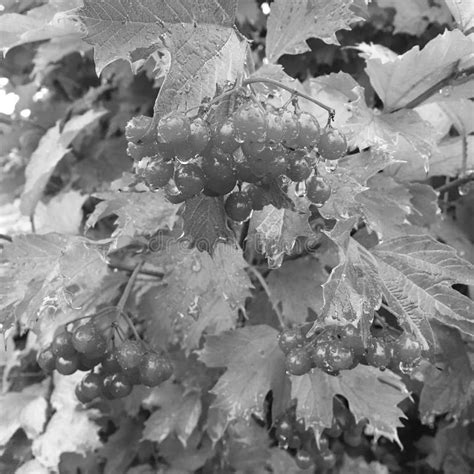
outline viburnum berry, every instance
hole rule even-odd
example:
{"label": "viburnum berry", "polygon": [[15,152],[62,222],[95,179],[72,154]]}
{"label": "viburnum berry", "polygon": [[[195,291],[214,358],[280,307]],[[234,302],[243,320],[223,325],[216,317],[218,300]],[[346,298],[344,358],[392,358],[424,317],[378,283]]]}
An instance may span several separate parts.
{"label": "viburnum berry", "polygon": [[[271,175],[275,170],[271,171],[273,166],[280,166],[284,170],[286,167],[285,163],[283,163],[284,169],[281,163],[279,165],[278,162],[281,159],[276,157],[276,151],[272,148],[268,147],[264,147],[256,156],[248,158],[249,166],[252,172],[257,176],[262,177],[266,175]],[[279,171],[278,174],[282,174]]]}
{"label": "viburnum berry", "polygon": [[122,368],[122,369],[129,370],[138,367],[140,363],[145,352],[142,346],[139,341],[131,340],[126,340],[115,350],[115,354],[117,361]]}
{"label": "viburnum berry", "polygon": [[316,343],[310,351],[310,355],[312,364],[312,366],[323,370],[327,370],[328,366],[327,359],[328,361],[328,356],[329,342],[324,340],[320,341],[316,339]]}
{"label": "viburnum berry", "polygon": [[327,127],[321,134],[318,145],[318,152],[324,159],[329,160],[336,160],[342,158],[347,152],[347,142],[345,136],[338,130],[332,127]]}
{"label": "viburnum berry", "polygon": [[137,144],[129,142],[127,146],[127,154],[135,161],[139,161],[144,158],[156,155],[157,149],[156,144],[152,143],[141,144]]}
{"label": "viburnum berry", "polygon": [[266,128],[267,126],[265,114],[263,108],[258,104],[251,101],[240,106],[233,114],[233,119],[236,139],[240,142],[264,142],[266,138]]}
{"label": "viburnum berry", "polygon": [[238,149],[240,145],[235,138],[235,132],[234,123],[231,117],[223,123],[218,126],[213,135],[213,144],[222,151],[226,153],[232,153]]}
{"label": "viburnum berry", "polygon": [[88,357],[84,354],[79,354],[79,363],[78,370],[85,371],[91,370],[92,369],[101,363],[103,359],[103,357],[90,358]]}
{"label": "viburnum berry", "polygon": [[173,367],[167,355],[148,352],[142,358],[139,365],[140,379],[142,384],[151,387],[156,386],[169,379],[173,373]]}
{"label": "viburnum berry", "polygon": [[312,148],[317,145],[319,140],[321,131],[319,124],[314,116],[306,112],[302,112],[296,115],[296,119],[298,123],[298,130],[299,130],[297,138],[295,140],[298,146],[302,148]]}
{"label": "viburnum berry", "polygon": [[159,120],[157,128],[157,137],[159,142],[169,144],[179,144],[185,142],[190,137],[191,129],[189,119],[184,114],[178,113],[172,113]]}
{"label": "viburnum berry", "polygon": [[410,365],[414,364],[420,359],[421,355],[421,345],[414,338],[409,335],[404,333],[397,339],[393,345],[393,353],[395,361],[403,364]]}
{"label": "viburnum berry", "polygon": [[168,201],[173,204],[179,204],[183,202],[187,199],[187,196],[180,192],[173,180],[171,181],[164,188],[165,192],[165,196]]}
{"label": "viburnum berry", "polygon": [[245,142],[241,144],[241,149],[244,155],[248,160],[250,164],[254,159],[258,158],[261,153],[262,153],[264,149],[269,148],[263,143],[255,141],[250,142]]}
{"label": "viburnum berry", "polygon": [[231,156],[218,150],[213,150],[211,153],[203,158],[201,166],[205,179],[205,185],[204,192],[206,195],[206,191],[210,191],[216,195],[224,195],[232,191],[236,184],[236,179]]}
{"label": "viburnum berry", "polygon": [[63,375],[70,375],[76,372],[79,366],[79,356],[77,353],[71,356],[60,356],[56,358],[55,367],[58,372]]}
{"label": "viburnum berry", "polygon": [[174,172],[174,163],[171,161],[167,161],[158,155],[141,160],[137,166],[137,174],[142,177],[146,185],[152,189],[162,188],[167,184],[172,177]]}
{"label": "viburnum berry", "polygon": [[207,123],[203,118],[197,117],[191,122],[190,127],[190,134],[188,142],[195,155],[199,155],[208,147],[211,137],[210,129]]}
{"label": "viburnum berry", "polygon": [[106,377],[110,377],[110,381],[108,383],[108,391],[113,398],[123,398],[129,395],[132,391],[133,387],[129,380],[125,374],[120,372]]}
{"label": "viburnum berry", "polygon": [[358,328],[351,324],[347,324],[341,328],[339,333],[339,337],[343,345],[347,348],[352,350],[355,356],[359,357],[363,355],[365,350],[364,344]]}
{"label": "viburnum berry", "polygon": [[269,160],[265,163],[266,169],[266,173],[270,176],[278,177],[286,172],[288,165],[288,152],[282,145],[278,145],[269,149]]}
{"label": "viburnum berry", "polygon": [[103,377],[96,373],[90,372],[85,375],[79,385],[82,396],[90,401],[101,395],[101,389],[102,385]]}
{"label": "viburnum berry", "polygon": [[251,169],[248,159],[243,153],[235,153],[234,156],[234,166],[236,179],[241,182],[253,183],[257,183],[260,179]]}
{"label": "viburnum berry", "polygon": [[293,348],[286,356],[286,362],[285,360],[286,369],[290,374],[299,376],[308,373],[311,369],[311,359],[309,354],[307,350],[303,348]]}
{"label": "viburnum berry", "polygon": [[101,366],[102,364],[102,370],[104,374],[112,374],[118,372],[122,369],[120,365],[117,360],[115,351],[113,351],[108,353],[102,361]]}
{"label": "viburnum berry", "polygon": [[244,191],[237,191],[229,194],[225,202],[225,211],[228,217],[233,220],[237,222],[242,222],[246,220],[250,217],[252,210],[252,202],[250,196]]}
{"label": "viburnum berry", "polygon": [[286,418],[282,418],[282,419],[278,421],[275,427],[275,434],[279,437],[283,437],[287,439],[293,434],[293,427],[292,425]]}
{"label": "viburnum berry", "polygon": [[51,344],[51,350],[56,357],[61,356],[70,356],[75,355],[76,351],[72,343],[72,337],[71,333],[64,329],[55,335]]}
{"label": "viburnum berry", "polygon": [[371,338],[368,343],[366,358],[369,365],[380,368],[384,369],[388,366],[391,360],[390,348],[387,345],[382,339],[378,338]]}
{"label": "viburnum berry", "polygon": [[313,467],[314,462],[309,452],[303,449],[301,449],[296,452],[295,459],[295,461],[297,465],[300,469],[309,469],[312,465]]}
{"label": "viburnum berry", "polygon": [[278,336],[278,343],[280,348],[284,354],[288,354],[291,350],[296,348],[302,344],[304,340],[299,328],[287,328],[281,332]]}
{"label": "viburnum berry", "polygon": [[272,108],[271,109],[267,108],[266,115],[266,123],[267,121],[266,130],[266,142],[268,145],[272,145],[281,143],[283,138],[283,122],[281,114],[276,110]]}
{"label": "viburnum berry", "polygon": [[327,363],[328,367],[331,371],[336,372],[340,370],[346,370],[352,368],[354,363],[354,359],[352,350],[344,346],[340,341],[336,339],[329,344],[327,350]]}
{"label": "viburnum berry", "polygon": [[88,322],[78,327],[74,330],[72,337],[72,343],[75,349],[79,352],[85,354],[90,358],[103,357],[107,351],[107,342],[105,338],[98,330],[92,322]]}
{"label": "viburnum berry", "polygon": [[292,112],[288,110],[284,110],[281,114],[282,125],[283,133],[281,142],[286,145],[292,147],[297,147],[297,140],[299,133],[299,124],[296,115]]}
{"label": "viburnum berry", "polygon": [[56,357],[52,351],[50,346],[40,351],[37,357],[37,362],[40,368],[46,373],[51,373],[55,368],[56,361]]}
{"label": "viburnum berry", "polygon": [[336,458],[335,454],[331,451],[327,451],[323,453],[321,453],[321,460],[319,464],[321,464],[322,469],[324,469],[328,470],[333,468],[336,464]]}
{"label": "viburnum berry", "polygon": [[311,174],[312,169],[307,160],[305,152],[298,150],[288,155],[288,164],[287,168],[285,172],[286,176],[295,182],[300,182],[305,180],[309,178]]}
{"label": "viburnum berry", "polygon": [[262,210],[265,205],[270,204],[267,199],[265,193],[261,187],[251,184],[245,189],[250,197],[252,204],[252,210]]}
{"label": "viburnum berry", "polygon": [[185,195],[185,199],[190,198],[200,193],[204,187],[204,175],[200,167],[192,163],[190,164],[186,164],[176,169],[174,179],[177,188],[184,197]]}
{"label": "viburnum berry", "polygon": [[315,175],[306,180],[306,195],[309,200],[317,207],[322,207],[331,195],[331,186],[321,177]]}
{"label": "viburnum berry", "polygon": [[149,129],[152,123],[153,118],[141,115],[132,118],[127,124],[125,128],[125,136],[128,141],[136,144],[141,142]]}

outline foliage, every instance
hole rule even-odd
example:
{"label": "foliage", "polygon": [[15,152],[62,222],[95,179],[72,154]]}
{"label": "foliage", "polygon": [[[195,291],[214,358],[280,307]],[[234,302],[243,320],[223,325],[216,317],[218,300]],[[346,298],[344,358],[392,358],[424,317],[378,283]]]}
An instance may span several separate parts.
{"label": "foliage", "polygon": [[469,442],[473,427],[474,149],[474,13],[471,1],[253,0],[128,0],[6,0],[0,3],[0,97],[7,105],[0,112],[0,467],[2,473],[162,473],[437,472],[468,473],[473,460]]}

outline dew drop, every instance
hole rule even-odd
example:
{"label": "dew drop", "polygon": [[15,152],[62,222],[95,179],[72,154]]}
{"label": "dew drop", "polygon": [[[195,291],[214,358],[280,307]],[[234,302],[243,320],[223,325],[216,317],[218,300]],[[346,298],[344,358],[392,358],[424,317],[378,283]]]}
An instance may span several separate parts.
{"label": "dew drop", "polygon": [[302,182],[297,182],[295,186],[294,193],[297,197],[302,197],[306,196],[306,184],[303,180]]}
{"label": "dew drop", "polygon": [[200,260],[198,257],[194,257],[192,262],[191,269],[192,271],[197,273],[202,269],[202,265]]}

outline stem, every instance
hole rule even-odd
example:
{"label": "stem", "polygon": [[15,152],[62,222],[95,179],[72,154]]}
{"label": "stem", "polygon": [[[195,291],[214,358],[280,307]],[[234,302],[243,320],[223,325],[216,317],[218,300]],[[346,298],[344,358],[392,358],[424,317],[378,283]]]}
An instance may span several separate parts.
{"label": "stem", "polygon": [[279,321],[281,327],[283,328],[285,327],[284,320],[278,305],[273,302],[271,291],[268,286],[264,278],[259,271],[252,266],[248,266],[249,270],[252,272],[259,282],[267,295],[270,302],[276,314]]}
{"label": "stem", "polygon": [[286,90],[292,94],[306,99],[312,102],[327,111],[331,119],[333,119],[335,115],[335,110],[310,96],[286,85],[278,81],[271,79],[266,78],[254,77],[255,78],[250,78],[243,81],[242,86],[246,86],[255,83],[264,83],[272,85]]}
{"label": "stem", "polygon": [[141,268],[144,263],[145,262],[141,261],[135,267],[129,279],[122,295],[116,307],[118,312],[124,314],[124,308],[132,290],[134,284],[137,278]]}
{"label": "stem", "polygon": [[[124,271],[133,272],[135,268],[135,266],[125,264],[121,263],[114,263],[108,262],[108,265],[110,268]],[[162,272],[152,270],[148,270],[140,268],[140,274],[152,276],[158,278],[163,278],[165,274]]]}
{"label": "stem", "polygon": [[457,188],[469,182],[474,180],[474,173],[470,174],[456,179],[436,189],[438,193],[442,194],[454,188]]}
{"label": "stem", "polygon": [[9,236],[5,234],[0,234],[0,238],[1,240],[5,240],[9,242],[13,242],[13,241],[12,237]]}

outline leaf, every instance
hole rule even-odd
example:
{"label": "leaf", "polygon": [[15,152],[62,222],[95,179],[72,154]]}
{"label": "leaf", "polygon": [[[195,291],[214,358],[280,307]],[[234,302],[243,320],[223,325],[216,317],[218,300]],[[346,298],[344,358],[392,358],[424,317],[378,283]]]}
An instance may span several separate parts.
{"label": "leaf", "polygon": [[175,434],[185,447],[189,437],[195,429],[201,414],[201,397],[199,392],[195,391],[185,392],[184,389],[175,384],[168,383],[162,385],[154,390],[152,396],[153,404],[159,406],[158,410],[153,413],[145,423],[145,427],[143,431],[143,439],[154,441],[160,443],[172,434]]}
{"label": "leaf", "polygon": [[323,305],[322,296],[322,290],[321,285],[327,280],[327,274],[322,264],[316,259],[312,257],[304,257],[296,260],[290,260],[285,262],[280,268],[273,271],[268,276],[267,281],[274,303],[282,303],[282,314],[288,321],[297,322],[305,322],[308,316],[308,308],[312,310],[319,315]]}
{"label": "leaf", "polygon": [[377,263],[371,253],[355,241],[349,234],[357,220],[353,218],[343,222],[338,222],[332,231],[326,234],[339,246],[339,264],[333,269],[327,282],[323,285],[324,305],[322,309],[322,319],[338,324],[356,323],[361,322],[363,327],[368,328],[373,318],[374,311],[379,308],[381,301],[381,289]]}
{"label": "leaf", "polygon": [[389,470],[387,466],[378,461],[374,461],[368,462],[362,457],[353,458],[344,452],[343,463],[340,469],[340,474],[351,474],[355,473],[360,474],[389,474]]}
{"label": "leaf", "polygon": [[474,132],[474,104],[471,100],[463,99],[455,100],[440,102],[439,106],[451,120],[453,124],[461,135],[467,135]]}
{"label": "leaf", "polygon": [[37,149],[33,153],[25,171],[26,179],[25,186],[21,198],[21,210],[24,215],[32,216],[47,184],[56,166],[68,151],[68,147],[77,136],[84,129],[106,113],[104,110],[90,110],[82,115],[74,117],[61,127],[59,121],[54,127],[49,129],[41,139]]}
{"label": "leaf", "polygon": [[284,355],[278,346],[277,339],[278,331],[265,325],[243,327],[217,336],[208,336],[204,347],[199,353],[199,359],[209,367],[224,367],[228,368],[211,391],[217,396],[212,406],[217,407],[225,412],[229,419],[248,418],[253,413],[262,414],[264,398],[269,390],[273,390],[274,400],[279,398],[283,392],[282,388],[286,382],[284,362]]}
{"label": "leaf", "polygon": [[438,193],[429,185],[418,183],[412,183],[407,186],[411,196],[411,203],[412,213],[408,216],[408,220],[414,225],[428,227],[435,224],[441,211],[438,204]]}
{"label": "leaf", "polygon": [[198,196],[186,201],[182,213],[184,238],[190,239],[191,245],[202,251],[206,251],[212,254],[218,242],[224,242],[229,240],[233,240],[226,224],[226,217],[222,199],[203,196]]}
{"label": "leaf", "polygon": [[322,0],[298,0],[295,4],[284,0],[276,0],[271,5],[271,12],[267,22],[266,55],[270,62],[275,63],[283,54],[299,54],[310,50],[305,40],[311,38],[319,38],[329,44],[339,44],[335,34],[339,29],[350,29],[349,24],[362,19],[356,16],[351,9],[352,1],[335,0],[329,3]]}
{"label": "leaf", "polygon": [[105,0],[100,2],[85,0],[84,6],[76,11],[77,18],[82,22],[87,30],[85,41],[93,45],[97,74],[101,72],[105,66],[118,59],[125,59],[132,62],[131,55],[141,48],[145,52],[140,59],[147,59],[150,54],[165,45],[171,56],[171,64],[166,78],[160,90],[155,106],[155,118],[180,108],[187,109],[200,104],[204,97],[214,97],[217,84],[232,81],[242,72],[247,50],[247,43],[233,28],[235,18],[236,2],[228,0],[205,0],[198,3],[187,0],[178,0],[171,5],[165,2],[146,2],[132,1],[125,6],[120,0]]}
{"label": "leaf", "polygon": [[309,211],[303,212],[298,212],[287,209],[278,209],[272,206],[267,206],[261,211],[254,212],[251,221],[251,230],[249,233],[254,240],[257,251],[266,256],[270,266],[276,268],[281,265],[285,254],[290,254],[295,245],[297,237],[309,237],[314,234],[308,223]]}
{"label": "leaf", "polygon": [[[166,277],[162,280],[166,286],[161,285],[155,292],[155,310],[158,318],[170,318],[183,332],[183,345],[189,351],[198,346],[203,333],[218,334],[236,326],[239,309],[244,307],[245,300],[250,294],[251,282],[245,270],[247,264],[239,250],[229,245],[219,244],[212,257],[207,253],[202,253],[195,249],[185,249],[174,243],[166,245],[165,251],[156,257],[156,263],[164,266]],[[162,327],[162,323],[157,323],[156,328]],[[150,320],[150,325],[154,327],[155,323]]]}
{"label": "leaf", "polygon": [[74,394],[75,386],[83,376],[79,371],[72,375],[67,377],[59,375],[55,377],[55,387],[51,399],[51,404],[55,411],[48,423],[44,432],[33,443],[32,449],[34,457],[44,466],[52,471],[58,471],[58,465],[62,453],[71,452],[85,454],[101,446],[98,434],[99,426],[90,419],[93,414],[97,415],[97,411],[89,409],[78,409],[78,403]]}
{"label": "leaf", "polygon": [[466,32],[470,31],[474,26],[474,6],[470,0],[445,0],[447,5],[455,19],[456,22],[460,29]]}
{"label": "leaf", "polygon": [[342,395],[348,400],[350,409],[357,421],[367,419],[376,438],[383,436],[400,444],[396,428],[402,426],[399,419],[405,416],[397,405],[407,397],[407,391],[399,376],[388,370],[382,373],[377,368],[363,365],[359,365],[351,370],[343,371],[337,376],[329,375],[318,369],[314,369],[309,373],[302,376],[292,376],[292,397],[297,400],[297,406],[296,413],[298,418],[304,418],[306,426],[312,428],[317,436],[325,428],[331,427],[333,419],[333,399],[335,395]]}
{"label": "leaf", "polygon": [[401,2],[394,0],[378,0],[378,6],[385,8],[394,8],[396,12],[393,23],[395,28],[393,34],[402,33],[407,33],[411,35],[422,36],[430,23],[449,24],[453,21],[449,11],[444,3],[430,3],[429,0],[412,0]]}
{"label": "leaf", "polygon": [[414,333],[426,349],[433,345],[433,335],[430,321],[434,320],[473,335],[474,325],[472,318],[474,312],[474,303],[450,286],[457,282],[471,283],[474,274],[472,265],[457,256],[453,248],[439,243],[427,236],[412,235],[394,239],[375,247],[372,251],[378,263],[384,297],[401,325],[409,332]]}
{"label": "leaf", "polygon": [[86,228],[94,227],[98,221],[111,215],[117,215],[117,227],[114,232],[114,236],[125,236],[134,237],[138,235],[150,235],[160,229],[168,228],[172,229],[177,219],[177,215],[178,207],[172,204],[166,200],[162,192],[108,192],[96,194],[93,196],[103,201],[97,204],[94,210],[89,216],[86,223]]}
{"label": "leaf", "polygon": [[448,77],[456,70],[458,61],[472,54],[472,42],[458,30],[447,31],[432,40],[421,50],[417,45],[404,54],[394,57],[388,61],[383,61],[378,58],[365,55],[367,63],[366,71],[371,83],[384,105],[384,110],[388,112],[405,107],[432,87]]}

